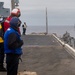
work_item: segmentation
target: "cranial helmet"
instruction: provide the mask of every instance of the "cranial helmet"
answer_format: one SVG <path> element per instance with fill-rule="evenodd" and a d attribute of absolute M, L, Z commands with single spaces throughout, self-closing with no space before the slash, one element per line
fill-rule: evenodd
<path fill-rule="evenodd" d="M 20 17 L 21 13 L 19 8 L 15 8 L 11 11 L 11 15 L 18 17 Z"/>

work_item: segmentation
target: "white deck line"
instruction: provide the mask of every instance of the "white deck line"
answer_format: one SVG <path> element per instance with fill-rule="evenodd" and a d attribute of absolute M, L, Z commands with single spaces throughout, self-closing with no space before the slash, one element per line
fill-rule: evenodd
<path fill-rule="evenodd" d="M 61 41 L 58 37 L 53 34 L 52 34 L 57 40 L 58 41 L 62 44 L 60 45 L 62 45 L 67 49 L 67 53 L 68 51 L 74 58 L 75 56 L 75 49 L 73 48 L 69 45 Z"/>

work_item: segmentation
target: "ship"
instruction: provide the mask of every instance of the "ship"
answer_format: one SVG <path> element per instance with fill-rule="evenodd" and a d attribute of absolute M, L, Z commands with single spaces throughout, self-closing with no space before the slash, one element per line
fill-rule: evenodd
<path fill-rule="evenodd" d="M 8 17 L 6 16 L 10 15 L 10 8 L 4 8 L 4 2 L 0 2 L 0 15 L 4 17 Z"/>
<path fill-rule="evenodd" d="M 0 2 L 0 15 L 4 17 L 6 17 L 10 15 L 10 8 L 4 8 L 4 2 Z M 11 10 L 18 6 L 20 5 L 18 5 L 19 1 L 19 0 L 11 0 Z"/>

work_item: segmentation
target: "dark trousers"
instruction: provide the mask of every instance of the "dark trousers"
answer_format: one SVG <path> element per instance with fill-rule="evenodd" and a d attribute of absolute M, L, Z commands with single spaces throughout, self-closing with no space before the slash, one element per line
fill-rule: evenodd
<path fill-rule="evenodd" d="M 7 75 L 17 75 L 18 68 L 19 60 L 19 55 L 15 54 L 6 54 L 6 58 L 7 70 Z"/>
<path fill-rule="evenodd" d="M 0 43 L 0 67 L 3 67 L 4 59 L 4 43 Z"/>
<path fill-rule="evenodd" d="M 24 36 L 26 32 L 26 28 L 23 28 L 23 34 Z"/>

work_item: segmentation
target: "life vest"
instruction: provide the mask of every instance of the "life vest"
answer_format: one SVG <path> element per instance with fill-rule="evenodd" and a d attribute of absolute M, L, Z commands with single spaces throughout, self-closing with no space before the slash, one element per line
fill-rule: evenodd
<path fill-rule="evenodd" d="M 8 17 L 7 17 L 4 23 L 4 34 L 6 31 L 10 26 L 10 20 L 13 18 L 10 16 Z M 20 31 L 20 27 L 18 30 L 19 34 L 21 34 Z"/>
<path fill-rule="evenodd" d="M 4 23 L 4 33 L 10 26 L 10 21 L 12 17 L 10 16 L 8 17 L 7 17 Z"/>
<path fill-rule="evenodd" d="M 0 24 L 0 43 L 3 43 L 4 42 L 3 37 L 3 31 L 1 23 Z"/>

